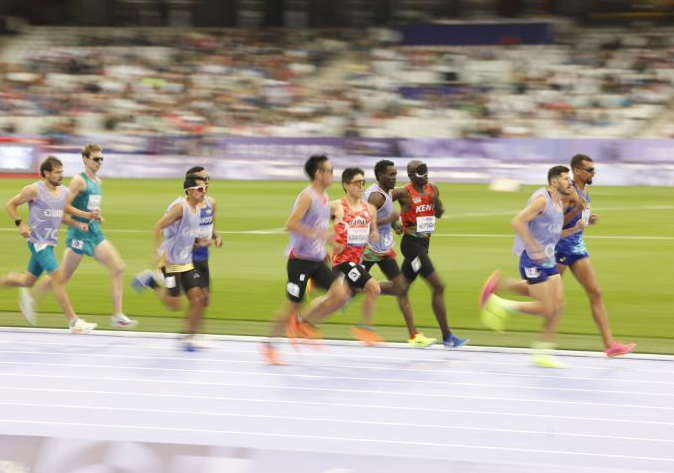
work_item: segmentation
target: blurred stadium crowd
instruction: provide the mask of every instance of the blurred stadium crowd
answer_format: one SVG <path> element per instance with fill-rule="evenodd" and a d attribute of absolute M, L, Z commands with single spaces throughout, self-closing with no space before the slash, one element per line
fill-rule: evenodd
<path fill-rule="evenodd" d="M 359 30 L 229 29 L 30 27 L 18 36 L 4 39 L 0 51 L 0 129 L 5 133 L 60 135 L 83 133 L 166 134 L 263 136 L 444 137 L 674 137 L 671 108 L 674 98 L 674 30 L 665 28 L 619 30 L 567 27 L 560 29 L 554 44 L 529 46 L 510 44 L 496 46 L 428 47 L 402 46 L 395 31 L 380 28 Z"/>

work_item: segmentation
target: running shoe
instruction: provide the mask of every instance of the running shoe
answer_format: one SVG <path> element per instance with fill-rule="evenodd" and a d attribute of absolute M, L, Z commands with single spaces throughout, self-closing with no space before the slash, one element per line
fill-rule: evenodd
<path fill-rule="evenodd" d="M 624 355 L 629 353 L 633 351 L 636 347 L 635 343 L 624 344 L 619 341 L 613 341 L 609 347 L 605 352 L 607 357 L 611 358 Z"/>
<path fill-rule="evenodd" d="M 495 291 L 502 276 L 502 271 L 496 269 L 487 279 L 484 284 L 481 291 L 478 304 L 480 308 L 483 308 L 488 299 Z"/>
<path fill-rule="evenodd" d="M 89 323 L 82 319 L 78 318 L 75 323 L 70 325 L 70 332 L 74 334 L 86 334 L 90 332 L 97 327 L 97 323 Z"/>
<path fill-rule="evenodd" d="M 443 347 L 450 349 L 457 348 L 467 344 L 471 339 L 457 337 L 453 334 L 449 334 L 443 341 Z"/>
<path fill-rule="evenodd" d="M 542 368 L 559 369 L 567 368 L 569 366 L 560 361 L 552 355 L 555 345 L 549 342 L 534 341 L 532 344 L 532 358 L 534 363 Z"/>
<path fill-rule="evenodd" d="M 37 321 L 37 314 L 35 310 L 35 302 L 28 289 L 22 286 L 19 290 L 19 307 L 22 314 L 26 320 L 30 325 L 36 325 Z"/>
<path fill-rule="evenodd" d="M 159 282 L 155 276 L 153 270 L 147 269 L 134 276 L 130 283 L 133 289 L 140 294 L 144 289 L 150 287 L 153 280 L 157 285 Z"/>
<path fill-rule="evenodd" d="M 138 325 L 138 321 L 128 318 L 125 314 L 120 314 L 111 316 L 111 326 L 119 328 L 128 329 L 132 329 Z"/>
<path fill-rule="evenodd" d="M 383 342 L 383 339 L 375 332 L 373 328 L 364 324 L 359 324 L 351 327 L 351 331 L 354 337 L 362 342 L 368 346 L 375 346 Z"/>
<path fill-rule="evenodd" d="M 504 332 L 506 327 L 506 323 L 510 315 L 507 309 L 503 307 L 498 296 L 491 294 L 488 298 L 480 313 L 480 317 L 482 324 L 491 329 L 500 332 Z"/>
<path fill-rule="evenodd" d="M 262 355 L 264 359 L 268 364 L 273 365 L 279 366 L 286 365 L 284 361 L 280 359 L 278 352 L 270 343 L 267 343 L 262 345 L 261 349 Z"/>
<path fill-rule="evenodd" d="M 437 340 L 434 338 L 425 337 L 423 333 L 417 332 L 414 337 L 408 340 L 408 345 L 415 347 L 424 348 L 434 344 Z"/>

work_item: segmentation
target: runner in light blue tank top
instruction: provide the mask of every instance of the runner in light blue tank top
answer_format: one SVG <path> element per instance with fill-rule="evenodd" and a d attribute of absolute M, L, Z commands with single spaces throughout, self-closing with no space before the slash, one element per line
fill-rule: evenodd
<path fill-rule="evenodd" d="M 24 187 L 20 193 L 9 201 L 6 207 L 20 234 L 26 240 L 31 255 L 26 272 L 0 275 L 0 287 L 20 287 L 19 307 L 26 320 L 33 325 L 37 324 L 34 295 L 42 294 L 52 289 L 59 305 L 69 321 L 71 333 L 80 334 L 89 332 L 97 326 L 78 318 L 74 311 L 65 287 L 68 281 L 54 255 L 54 247 L 58 242 L 58 233 L 61 222 L 75 227 L 82 231 L 87 230 L 87 224 L 73 220 L 67 213 L 67 202 L 71 192 L 62 185 L 63 167 L 61 161 L 50 155 L 40 165 L 41 180 L 33 184 Z M 28 203 L 28 222 L 24 222 L 18 215 L 18 206 Z M 33 287 L 44 271 L 51 276 L 40 280 L 32 293 L 26 288 Z"/>
<path fill-rule="evenodd" d="M 201 330 L 201 324 L 206 305 L 206 293 L 200 280 L 200 276 L 194 268 L 192 253 L 196 239 L 200 231 L 200 204 L 204 201 L 207 188 L 205 180 L 195 176 L 185 177 L 183 184 L 185 196 L 175 199 L 167 208 L 164 214 L 153 228 L 153 235 L 157 265 L 163 273 L 164 287 L 160 287 L 160 279 L 153 270 L 148 269 L 136 275 L 131 284 L 140 293 L 146 288 L 151 288 L 159 299 L 169 310 L 176 311 L 181 309 L 180 295 L 183 291 L 190 303 L 186 314 L 186 336 L 183 344 L 184 350 L 191 351 L 207 347 L 195 337 Z"/>
<path fill-rule="evenodd" d="M 296 198 L 290 215 L 284 227 L 290 232 L 290 241 L 286 248 L 287 262 L 287 270 L 286 295 L 288 302 L 278 313 L 270 327 L 269 338 L 262 348 L 264 359 L 271 364 L 283 364 L 273 345 L 273 339 L 286 334 L 296 344 L 296 338 L 318 338 L 318 334 L 311 324 L 316 322 L 343 306 L 350 294 L 350 290 L 344 282 L 344 278 L 333 273 L 326 264 L 326 244 L 331 245 L 336 252 L 343 250 L 334 242 L 334 234 L 329 234 L 327 230 L 330 217 L 330 200 L 325 190 L 333 183 L 333 167 L 327 155 L 313 155 L 305 162 L 304 170 L 311 182 Z M 298 318 L 307 285 L 311 278 L 317 285 L 327 290 L 327 295 L 314 300 L 302 314 L 302 322 Z"/>
<path fill-rule="evenodd" d="M 549 354 L 554 345 L 555 332 L 564 307 L 563 285 L 555 263 L 554 254 L 555 247 L 560 238 L 581 231 L 583 227 L 582 221 L 577 223 L 573 228 L 562 230 L 563 222 L 563 199 L 571 195 L 573 189 L 569 176 L 569 168 L 562 166 L 555 166 L 548 170 L 548 187 L 536 190 L 528 200 L 526 207 L 515 216 L 511 223 L 516 233 L 513 252 L 519 259 L 519 268 L 522 281 L 506 280 L 498 269 L 489 277 L 482 288 L 479 299 L 482 323 L 488 327 L 498 331 L 504 331 L 508 317 L 513 313 L 541 316 L 545 319 L 540 340 L 533 342 L 534 354 L 534 361 L 537 365 L 548 368 L 560 368 L 566 366 Z M 495 294 L 503 290 L 530 295 L 534 302 L 523 302 L 504 299 Z"/>
<path fill-rule="evenodd" d="M 195 269 L 199 275 L 201 283 L 201 287 L 205 290 L 207 296 L 205 303 L 207 307 L 210 303 L 210 289 L 211 283 L 209 261 L 209 247 L 212 243 L 216 248 L 222 248 L 222 237 L 216 232 L 215 222 L 217 211 L 217 205 L 215 199 L 207 195 L 204 200 L 200 205 L 200 231 L 195 243 L 193 254 L 193 262 Z M 196 166 L 191 168 L 186 172 L 186 176 L 197 176 L 203 179 L 206 185 L 207 192 L 209 187 L 210 177 L 202 166 Z"/>

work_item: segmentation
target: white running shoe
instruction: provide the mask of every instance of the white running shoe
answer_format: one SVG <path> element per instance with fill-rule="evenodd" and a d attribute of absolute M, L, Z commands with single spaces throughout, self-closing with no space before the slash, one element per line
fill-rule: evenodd
<path fill-rule="evenodd" d="M 127 329 L 131 329 L 137 326 L 139 321 L 130 319 L 125 315 L 121 314 L 111 316 L 111 326 L 119 328 Z"/>
<path fill-rule="evenodd" d="M 28 323 L 35 326 L 37 322 L 37 314 L 35 310 L 35 302 L 28 289 L 22 286 L 19 290 L 19 307 L 22 314 Z"/>
<path fill-rule="evenodd" d="M 97 323 L 89 323 L 82 319 L 78 318 L 76 323 L 70 326 L 70 332 L 74 334 L 86 334 L 90 332 L 97 327 Z"/>
<path fill-rule="evenodd" d="M 134 290 L 140 294 L 144 289 L 149 287 L 152 281 L 159 285 L 161 282 L 155 273 L 151 269 L 147 269 L 134 276 L 131 282 L 131 285 Z"/>

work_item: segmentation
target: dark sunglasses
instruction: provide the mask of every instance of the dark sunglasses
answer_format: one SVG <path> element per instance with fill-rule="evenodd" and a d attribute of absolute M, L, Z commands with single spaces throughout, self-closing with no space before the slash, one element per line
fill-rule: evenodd
<path fill-rule="evenodd" d="M 89 158 L 91 159 L 95 162 L 99 163 L 104 161 L 104 158 L 102 157 L 92 157 L 94 158 Z"/>
<path fill-rule="evenodd" d="M 589 173 L 593 173 L 595 170 L 595 168 L 593 167 L 589 167 L 585 168 L 580 168 L 580 169 Z"/>

